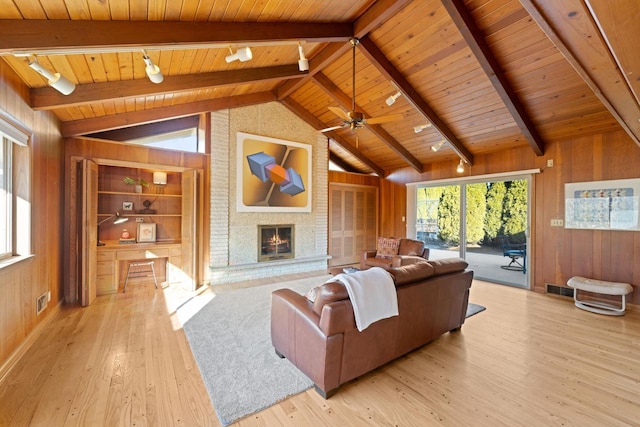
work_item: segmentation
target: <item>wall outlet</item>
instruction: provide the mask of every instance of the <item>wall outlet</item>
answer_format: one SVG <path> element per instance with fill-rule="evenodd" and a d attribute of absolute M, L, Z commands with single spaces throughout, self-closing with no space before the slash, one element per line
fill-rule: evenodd
<path fill-rule="evenodd" d="M 140 217 L 137 217 L 136 219 L 136 223 L 144 223 L 144 218 Z"/>
<path fill-rule="evenodd" d="M 551 219 L 551 224 L 549 224 L 553 227 L 563 227 L 564 224 L 562 219 Z"/>
<path fill-rule="evenodd" d="M 553 167 L 554 163 L 553 159 L 548 159 L 547 162 L 547 167 Z"/>

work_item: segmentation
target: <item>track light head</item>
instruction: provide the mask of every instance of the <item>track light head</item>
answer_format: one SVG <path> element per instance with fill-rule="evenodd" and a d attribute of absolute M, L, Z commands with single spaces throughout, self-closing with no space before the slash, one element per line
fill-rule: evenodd
<path fill-rule="evenodd" d="M 437 152 L 443 146 L 446 141 L 447 140 L 443 139 L 431 147 L 431 149 L 433 152 Z"/>
<path fill-rule="evenodd" d="M 299 58 L 298 63 L 300 72 L 301 71 L 308 71 L 309 69 L 309 62 L 304 53 L 303 48 L 301 44 L 298 44 Z"/>
<path fill-rule="evenodd" d="M 146 65 L 145 71 L 150 81 L 157 84 L 160 83 L 164 80 L 164 76 L 158 66 L 153 63 L 151 59 L 143 49 L 143 59 Z"/>
<path fill-rule="evenodd" d="M 225 57 L 225 62 L 230 63 L 238 59 L 240 62 L 244 62 L 248 61 L 252 59 L 252 52 L 249 46 L 243 48 L 239 48 L 234 54 L 230 47 L 231 54 Z"/>
<path fill-rule="evenodd" d="M 394 104 L 397 98 L 401 96 L 401 92 L 399 90 L 397 93 L 390 96 L 385 101 L 388 106 L 390 106 Z"/>
<path fill-rule="evenodd" d="M 71 82 L 64 77 L 59 73 L 54 73 L 50 71 L 45 68 L 38 62 L 36 57 L 32 57 L 29 63 L 29 67 L 33 69 L 47 79 L 48 85 L 57 90 L 64 95 L 68 95 L 75 90 L 75 84 Z"/>
<path fill-rule="evenodd" d="M 425 123 L 427 124 L 415 126 L 414 129 L 414 133 L 419 133 L 425 129 L 426 129 L 432 126 L 431 123 Z"/>
<path fill-rule="evenodd" d="M 465 169 L 464 166 L 464 162 L 461 158 L 459 162 L 459 163 L 456 169 L 457 173 L 463 173 Z"/>

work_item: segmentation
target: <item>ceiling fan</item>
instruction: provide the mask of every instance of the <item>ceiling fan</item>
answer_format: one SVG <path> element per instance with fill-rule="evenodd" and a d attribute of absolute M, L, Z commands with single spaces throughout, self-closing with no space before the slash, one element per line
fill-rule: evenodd
<path fill-rule="evenodd" d="M 365 118 L 363 113 L 356 110 L 355 67 L 355 53 L 356 47 L 359 43 L 358 38 L 352 38 L 350 42 L 352 46 L 352 106 L 351 111 L 347 112 L 338 107 L 327 107 L 336 115 L 343 120 L 343 124 L 327 128 L 321 130 L 321 132 L 326 132 L 342 128 L 349 128 L 355 131 L 365 125 L 369 125 L 383 123 L 391 121 L 399 120 L 403 118 L 403 114 L 395 114 L 383 116 L 375 118 Z"/>

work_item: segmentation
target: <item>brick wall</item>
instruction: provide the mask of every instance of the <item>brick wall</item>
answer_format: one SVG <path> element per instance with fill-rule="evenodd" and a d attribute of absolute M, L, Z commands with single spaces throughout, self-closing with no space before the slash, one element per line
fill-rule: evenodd
<path fill-rule="evenodd" d="M 211 252 L 210 263 L 212 284 L 234 282 L 294 273 L 327 269 L 328 175 L 328 154 L 326 138 L 278 103 L 272 103 L 215 112 L 211 114 L 211 242 Z M 286 212 L 236 212 L 237 164 L 236 136 L 239 132 L 292 141 L 312 145 L 312 208 L 310 213 Z M 295 259 L 257 262 L 258 224 L 295 224 Z"/>

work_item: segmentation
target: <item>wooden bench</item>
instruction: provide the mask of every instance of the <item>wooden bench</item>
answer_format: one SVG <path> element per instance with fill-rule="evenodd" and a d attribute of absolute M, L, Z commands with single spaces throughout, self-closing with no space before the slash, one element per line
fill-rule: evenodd
<path fill-rule="evenodd" d="M 578 276 L 574 276 L 568 280 L 567 284 L 574 289 L 574 297 L 575 305 L 580 308 L 589 311 L 600 314 L 620 316 L 625 313 L 626 303 L 626 295 L 633 292 L 633 287 L 627 283 L 612 282 L 592 279 Z M 578 290 L 605 295 L 616 296 L 621 296 L 621 302 L 620 306 L 604 302 L 589 300 L 578 299 Z"/>

